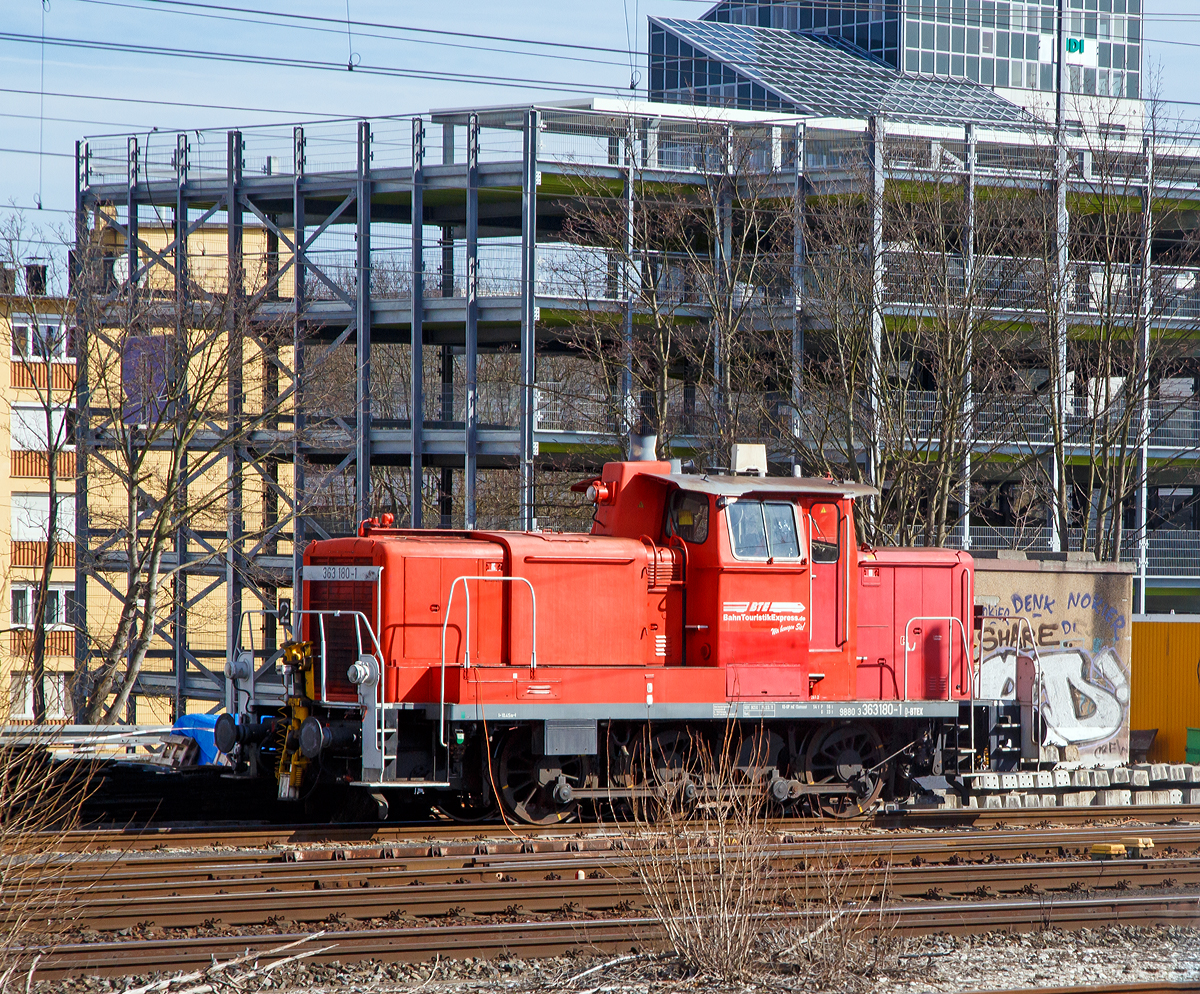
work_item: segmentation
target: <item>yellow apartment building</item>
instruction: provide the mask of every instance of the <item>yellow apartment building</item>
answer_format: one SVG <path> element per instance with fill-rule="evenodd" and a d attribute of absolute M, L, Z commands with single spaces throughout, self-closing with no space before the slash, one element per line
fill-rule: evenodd
<path fill-rule="evenodd" d="M 0 334 L 7 366 L 1 378 L 5 410 L 0 422 L 0 529 L 8 538 L 0 544 L 0 575 L 4 587 L 0 602 L 7 634 L 0 650 L 0 689 L 5 695 L 9 721 L 33 721 L 32 679 L 29 671 L 37 593 L 47 555 L 50 500 L 48 451 L 57 449 L 58 541 L 46 603 L 46 706 L 49 719 L 62 720 L 68 718 L 70 681 L 74 666 L 75 640 L 70 607 L 75 588 L 75 454 L 72 442 L 75 362 L 71 355 L 69 309 L 65 300 L 28 291 L 42 289 L 34 278 L 24 294 L 16 295 L 11 271 L 7 271 L 9 284 L 0 298 Z"/>

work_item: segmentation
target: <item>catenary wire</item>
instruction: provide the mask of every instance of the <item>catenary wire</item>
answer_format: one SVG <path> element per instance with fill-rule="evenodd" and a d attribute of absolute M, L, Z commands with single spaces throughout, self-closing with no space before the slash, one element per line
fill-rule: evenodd
<path fill-rule="evenodd" d="M 99 41 L 91 39 L 47 36 L 46 43 L 54 47 L 69 48 L 150 56 L 192 59 L 204 62 L 218 62 L 286 68 L 345 72 L 345 66 L 330 61 L 281 56 L 273 56 L 200 49 L 192 50 L 126 42 Z M 354 71 L 370 75 L 526 89 L 532 87 L 575 93 L 588 89 L 622 92 L 624 87 L 614 84 L 577 82 L 571 83 L 536 78 L 496 76 L 478 73 L 455 73 L 442 70 L 407 69 L 361 64 Z M 14 32 L 0 32 L 0 41 L 38 44 L 38 36 Z"/>
<path fill-rule="evenodd" d="M 349 21 L 354 26 L 360 28 L 370 28 L 489 41 L 497 41 L 532 46 L 571 49 L 600 52 L 625 56 L 628 51 L 620 48 L 544 39 L 537 39 L 400 25 L 373 21 Z M 334 25 L 339 34 L 344 23 L 342 19 L 295 13 L 281 13 L 259 9 L 200 2 L 196 0 L 143 0 L 160 7 L 185 7 L 213 11 L 224 11 L 242 14 L 255 14 L 294 21 L 299 21 Z M 86 3 L 105 3 L 113 0 L 77 0 Z"/>
<path fill-rule="evenodd" d="M 409 37 L 359 30 L 358 37 L 413 44 L 421 44 L 452 48 L 585 63 L 609 66 L 623 66 L 622 60 L 597 59 L 576 55 L 564 55 L 551 51 L 528 51 L 497 47 L 493 45 L 477 45 L 419 37 Z M 348 26 L 359 22 L 339 21 L 339 27 L 291 22 L 300 19 L 300 15 L 289 15 L 286 21 L 260 19 L 252 16 L 237 16 L 200 11 L 171 9 L 161 12 L 193 17 L 304 31 L 342 35 L 348 33 Z M 121 0 L 75 0 L 75 2 L 146 12 L 145 7 Z M 397 26 L 394 31 L 428 31 L 433 34 L 445 34 L 450 36 L 481 37 L 465 33 L 439 32 L 429 29 L 402 28 Z M 522 44 L 559 45 L 564 48 L 576 48 L 568 43 L 544 42 L 516 42 Z M 283 17 L 264 11 L 246 11 L 276 17 Z M 351 59 L 358 56 L 350 42 Z M 613 54 L 625 54 L 625 50 L 613 48 Z M 221 11 L 238 9 L 222 7 Z M 319 22 L 331 19 L 319 18 Z M 643 54 L 635 50 L 634 55 Z M 211 6 L 197 4 L 192 6 Z"/>
<path fill-rule="evenodd" d="M 274 114 L 314 118 L 333 121 L 357 119 L 359 115 L 264 107 L 256 107 L 158 99 L 143 97 L 111 96 L 97 94 L 47 91 L 45 96 L 66 99 L 138 104 L 195 109 L 231 111 L 259 114 Z M 0 93 L 35 96 L 39 95 L 39 90 L 0 87 Z"/>
<path fill-rule="evenodd" d="M 157 46 L 73 38 L 47 38 L 47 43 L 61 47 L 125 53 L 288 68 L 345 72 L 345 66 L 328 61 L 205 50 L 188 50 Z M 621 85 L 609 83 L 568 82 L 524 77 L 505 77 L 468 73 L 451 73 L 441 70 L 399 69 L 385 66 L 359 65 L 355 70 L 365 74 L 396 78 L 404 78 L 523 89 L 538 87 L 560 92 L 578 93 L 587 89 L 617 93 L 627 92 Z M 40 40 L 35 36 L 12 32 L 0 32 L 0 40 L 22 43 L 36 43 Z M 1158 102 L 1184 105 L 1200 105 L 1200 102 L 1161 98 Z M 750 66 L 738 60 L 725 60 L 735 66 Z"/>

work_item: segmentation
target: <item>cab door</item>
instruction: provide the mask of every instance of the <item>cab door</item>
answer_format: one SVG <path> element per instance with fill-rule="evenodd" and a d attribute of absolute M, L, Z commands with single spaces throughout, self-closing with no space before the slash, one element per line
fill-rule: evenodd
<path fill-rule="evenodd" d="M 841 653 L 847 640 L 846 589 L 846 524 L 842 509 L 837 502 L 814 502 L 807 507 L 810 543 L 811 581 L 810 653 Z"/>
<path fill-rule="evenodd" d="M 807 639 L 808 582 L 801 509 L 789 501 L 742 499 L 725 503 L 724 515 L 731 556 L 721 569 L 719 598 L 722 660 L 726 667 L 728 696 L 743 699 L 805 698 L 807 688 L 802 670 Z"/>

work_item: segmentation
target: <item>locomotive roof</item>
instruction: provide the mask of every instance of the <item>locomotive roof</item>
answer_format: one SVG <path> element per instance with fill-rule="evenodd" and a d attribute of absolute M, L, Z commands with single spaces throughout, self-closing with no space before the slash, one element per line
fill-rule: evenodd
<path fill-rule="evenodd" d="M 657 475 L 652 478 L 673 483 L 681 489 L 720 496 L 738 497 L 764 493 L 807 494 L 849 498 L 876 496 L 879 491 L 872 486 L 850 482 L 840 483 L 830 479 L 779 477 L 724 476 L 699 474 L 670 474 Z"/>

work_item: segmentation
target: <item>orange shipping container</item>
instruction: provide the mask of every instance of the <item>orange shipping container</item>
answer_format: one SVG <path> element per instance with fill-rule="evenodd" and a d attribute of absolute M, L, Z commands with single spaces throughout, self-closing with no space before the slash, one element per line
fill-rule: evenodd
<path fill-rule="evenodd" d="M 1152 761 L 1178 763 L 1186 762 L 1187 727 L 1200 727 L 1200 616 L 1183 616 L 1135 616 L 1132 628 L 1131 700 L 1130 727 L 1135 730 L 1158 729 L 1157 737 L 1148 757 Z"/>

